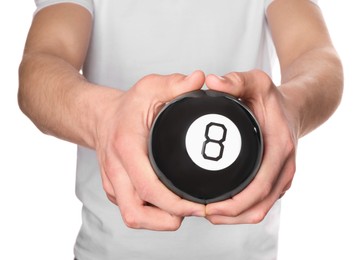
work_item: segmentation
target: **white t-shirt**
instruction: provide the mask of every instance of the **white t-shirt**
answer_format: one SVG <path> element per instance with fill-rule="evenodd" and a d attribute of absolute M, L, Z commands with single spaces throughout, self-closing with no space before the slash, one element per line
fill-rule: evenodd
<path fill-rule="evenodd" d="M 257 68 L 271 74 L 271 62 L 275 52 L 270 40 L 265 15 L 266 8 L 273 0 L 173 0 L 35 0 L 38 10 L 52 4 L 64 2 L 71 2 L 84 6 L 93 14 L 94 28 L 87 58 L 83 70 L 84 75 L 91 82 L 126 90 L 147 74 L 156 73 L 160 74 L 181 73 L 188 74 L 197 69 L 201 69 L 207 74 L 212 73 L 222 75 L 234 71 L 244 71 Z M 262 223 L 255 225 L 213 225 L 203 218 L 190 217 L 185 219 L 180 229 L 174 232 L 160 232 L 128 229 L 124 224 L 117 207 L 108 200 L 103 189 L 96 155 L 94 151 L 79 146 L 78 152 L 76 190 L 77 196 L 83 202 L 82 225 L 75 246 L 75 255 L 80 260 L 138 259 L 157 260 L 194 259 L 203 260 L 226 259 L 267 260 L 276 259 L 280 206 L 278 201 Z"/>

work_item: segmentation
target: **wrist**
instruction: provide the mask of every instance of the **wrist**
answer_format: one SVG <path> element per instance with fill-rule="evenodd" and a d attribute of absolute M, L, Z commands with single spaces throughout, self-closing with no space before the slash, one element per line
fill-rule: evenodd
<path fill-rule="evenodd" d="M 80 116 L 80 125 L 83 129 L 84 134 L 82 143 L 83 142 L 85 146 L 93 149 L 97 148 L 99 140 L 103 132 L 106 122 L 112 123 L 112 121 L 107 119 L 107 116 L 110 116 L 110 109 L 113 109 L 113 104 L 119 100 L 123 93 L 122 91 L 112 88 L 98 85 L 90 83 L 85 81 L 82 86 L 80 95 L 78 95 L 77 102 L 80 108 L 81 113 Z"/>
<path fill-rule="evenodd" d="M 298 89 L 290 86 L 287 84 L 281 84 L 278 88 L 282 96 L 283 101 L 282 104 L 284 104 L 286 117 L 287 117 L 290 124 L 290 128 L 292 129 L 296 139 L 304 135 L 304 108 L 305 104 L 304 97 L 304 93 L 299 93 Z"/>

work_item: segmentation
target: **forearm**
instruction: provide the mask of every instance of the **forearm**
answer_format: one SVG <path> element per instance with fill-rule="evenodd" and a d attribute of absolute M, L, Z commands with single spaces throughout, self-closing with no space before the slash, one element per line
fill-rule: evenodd
<path fill-rule="evenodd" d="M 287 101 L 294 116 L 297 121 L 298 135 L 300 137 L 308 133 L 326 121 L 333 113 L 339 104 L 342 96 L 343 86 L 343 72 L 340 60 L 333 47 L 328 46 L 324 48 L 319 48 L 311 50 L 298 57 L 288 66 L 281 68 L 281 84 L 280 89 Z"/>
<path fill-rule="evenodd" d="M 329 33 L 324 21 L 321 11 L 318 6 L 314 4 L 309 0 L 294 1 L 288 0 L 276 0 L 272 2 L 267 11 L 267 17 L 272 36 L 280 63 L 281 69 L 281 84 L 280 89 L 285 98 L 288 109 L 296 130 L 299 137 L 305 135 L 328 119 L 337 107 L 341 98 L 343 86 L 343 75 L 341 63 L 332 44 Z"/>
<path fill-rule="evenodd" d="M 39 129 L 43 132 L 74 143 L 93 148 L 95 147 L 95 141 L 97 120 L 102 114 L 103 105 L 110 99 L 113 99 L 122 92 L 113 89 L 95 85 L 88 82 L 73 66 L 56 56 L 44 53 L 35 53 L 33 54 L 25 54 L 19 69 L 19 94 L 18 96 L 20 109 L 30 118 Z"/>

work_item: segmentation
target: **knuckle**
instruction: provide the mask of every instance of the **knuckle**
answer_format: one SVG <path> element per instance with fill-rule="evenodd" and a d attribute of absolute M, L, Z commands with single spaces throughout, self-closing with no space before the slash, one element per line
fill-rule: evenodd
<path fill-rule="evenodd" d="M 147 75 L 142 78 L 141 79 L 139 82 L 143 82 L 141 83 L 148 82 L 158 80 L 160 77 L 160 75 L 154 73 L 152 74 Z"/>
<path fill-rule="evenodd" d="M 139 183 L 137 188 L 137 192 L 139 197 L 142 201 L 150 202 L 154 201 L 152 199 L 152 192 L 150 187 L 149 184 L 145 183 Z"/>
<path fill-rule="evenodd" d="M 285 193 L 291 188 L 292 184 L 292 180 L 288 182 L 285 187 L 283 191 L 283 193 Z"/>
<path fill-rule="evenodd" d="M 286 143 L 285 148 L 288 154 L 294 155 L 296 151 L 295 142 L 294 144 L 293 140 L 289 139 Z"/>
<path fill-rule="evenodd" d="M 286 148 L 285 152 L 288 160 L 290 160 L 289 162 L 286 166 L 286 170 L 288 173 L 293 175 L 295 173 L 296 169 L 296 164 L 295 160 L 296 154 L 296 147 L 293 141 L 291 139 L 290 141 L 286 143 Z"/>
<path fill-rule="evenodd" d="M 176 84 L 181 81 L 181 80 L 185 78 L 185 76 L 181 74 L 177 73 L 173 73 L 175 74 L 170 74 L 170 75 L 166 77 L 166 81 L 168 85 L 172 85 Z"/>
<path fill-rule="evenodd" d="M 138 95 L 140 95 L 146 91 L 144 90 L 151 88 L 149 87 L 157 86 L 161 76 L 157 74 L 150 74 L 143 77 L 133 86 L 132 90 Z"/>
<path fill-rule="evenodd" d="M 250 216 L 247 222 L 250 224 L 258 224 L 262 222 L 265 218 L 267 214 L 268 213 L 264 210 L 262 209 L 258 209 L 254 211 Z"/>
<path fill-rule="evenodd" d="M 184 209 L 180 207 L 175 207 L 177 208 L 172 209 L 174 215 L 177 216 L 185 216 L 189 215 Z"/>
<path fill-rule="evenodd" d="M 166 228 L 166 230 L 171 231 L 176 231 L 181 227 L 181 223 L 183 222 L 179 221 L 175 221 L 175 222 L 169 225 L 170 226 Z"/>
<path fill-rule="evenodd" d="M 296 167 L 295 163 L 291 163 L 290 165 L 286 166 L 286 168 L 284 172 L 284 178 L 283 183 L 284 187 L 282 187 L 284 192 L 285 192 L 291 187 L 294 176 L 296 171 Z"/>
<path fill-rule="evenodd" d="M 262 94 L 263 93 L 267 93 L 273 89 L 271 87 L 273 86 L 272 81 L 269 75 L 263 71 L 259 70 L 254 70 L 250 72 L 253 74 L 253 78 L 256 80 L 255 82 Z"/>
<path fill-rule="evenodd" d="M 273 186 L 273 184 L 267 181 L 262 181 L 264 182 L 260 182 L 260 201 L 264 199 L 271 193 Z"/>
<path fill-rule="evenodd" d="M 262 70 L 254 69 L 256 70 L 252 70 L 251 72 L 254 76 L 255 78 L 259 80 L 262 85 L 270 85 L 271 81 L 271 79 L 269 75 L 263 71 Z"/>
<path fill-rule="evenodd" d="M 170 75 L 165 78 L 165 85 L 168 89 L 170 92 L 171 96 L 175 97 L 179 95 L 180 94 L 175 87 L 176 86 L 180 85 L 180 84 L 185 77 L 184 75 L 176 73 Z"/>
<path fill-rule="evenodd" d="M 239 207 L 232 207 L 225 212 L 226 214 L 227 215 L 231 217 L 238 217 L 241 213 L 239 209 L 237 208 Z"/>
<path fill-rule="evenodd" d="M 259 201 L 261 201 L 265 199 L 270 193 L 272 188 L 271 189 L 270 185 L 266 184 L 266 185 L 262 187 L 259 195 Z"/>
<path fill-rule="evenodd" d="M 219 218 L 212 217 L 210 217 L 209 216 L 208 221 L 214 225 L 219 225 L 223 223 L 218 219 Z"/>
<path fill-rule="evenodd" d="M 141 227 L 140 222 L 135 214 L 129 212 L 125 212 L 122 216 L 123 216 L 123 220 L 126 226 L 129 228 L 135 229 L 139 229 Z"/>
<path fill-rule="evenodd" d="M 251 70 L 251 73 L 254 74 L 255 77 L 262 80 L 268 80 L 269 78 L 268 73 L 267 75 L 264 71 L 257 69 Z"/>
<path fill-rule="evenodd" d="M 114 203 L 112 204 L 118 205 L 117 201 L 115 197 L 109 194 L 106 194 L 106 195 L 110 202 Z"/>
<path fill-rule="evenodd" d="M 114 168 L 112 163 L 111 163 L 107 161 L 105 161 L 103 166 L 105 170 L 105 173 L 110 181 L 114 180 L 115 178 L 116 176 L 117 178 L 117 173 Z M 105 181 L 103 184 L 103 188 L 106 190 L 107 189 Z"/>
<path fill-rule="evenodd" d="M 120 167 L 118 163 L 114 160 L 113 160 L 108 156 L 107 155 L 103 163 L 103 167 L 108 180 L 104 177 L 103 184 L 104 188 L 111 188 L 111 184 L 113 181 L 117 179 L 118 179 L 120 172 Z M 111 183 L 107 183 L 109 182 L 107 181 L 109 180 Z"/>
<path fill-rule="evenodd" d="M 236 72 L 232 72 L 228 74 L 228 76 L 234 83 L 234 85 L 239 86 L 243 86 L 245 84 L 245 80 L 244 79 L 240 74 L 241 73 Z"/>
<path fill-rule="evenodd" d="M 292 163 L 288 166 L 287 170 L 287 174 L 289 178 L 290 177 L 289 179 L 292 179 L 295 174 L 296 170 L 296 166 L 295 162 L 293 163 Z"/>
<path fill-rule="evenodd" d="M 107 196 L 112 196 L 114 195 L 113 188 L 112 189 L 111 184 L 107 181 L 102 181 L 102 185 L 103 189 Z"/>

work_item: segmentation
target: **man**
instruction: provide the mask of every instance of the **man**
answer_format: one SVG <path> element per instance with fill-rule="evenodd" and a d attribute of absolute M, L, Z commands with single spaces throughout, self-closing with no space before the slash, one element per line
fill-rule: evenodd
<path fill-rule="evenodd" d="M 298 139 L 320 125 L 334 112 L 341 98 L 343 81 L 341 64 L 332 44 L 320 10 L 316 4 L 308 0 L 232 0 L 228 1 L 206 0 L 195 1 L 145 0 L 108 1 L 96 0 L 37 0 L 37 9 L 28 37 L 20 70 L 19 105 L 41 131 L 78 144 L 77 183 L 77 195 L 83 204 L 83 223 L 75 247 L 75 255 L 79 260 L 102 259 L 275 259 L 277 254 L 277 241 L 279 218 L 279 199 L 290 187 L 295 170 L 295 156 Z M 152 121 L 163 104 L 184 93 L 202 88 L 204 84 L 211 89 L 228 93 L 244 100 L 254 112 L 261 126 L 265 143 L 263 162 L 257 176 L 245 190 L 228 200 L 207 205 L 201 205 L 181 199 L 162 185 L 151 168 L 147 154 L 147 138 Z M 281 83 L 277 88 L 271 79 L 271 65 L 275 49 L 281 69 Z"/>

